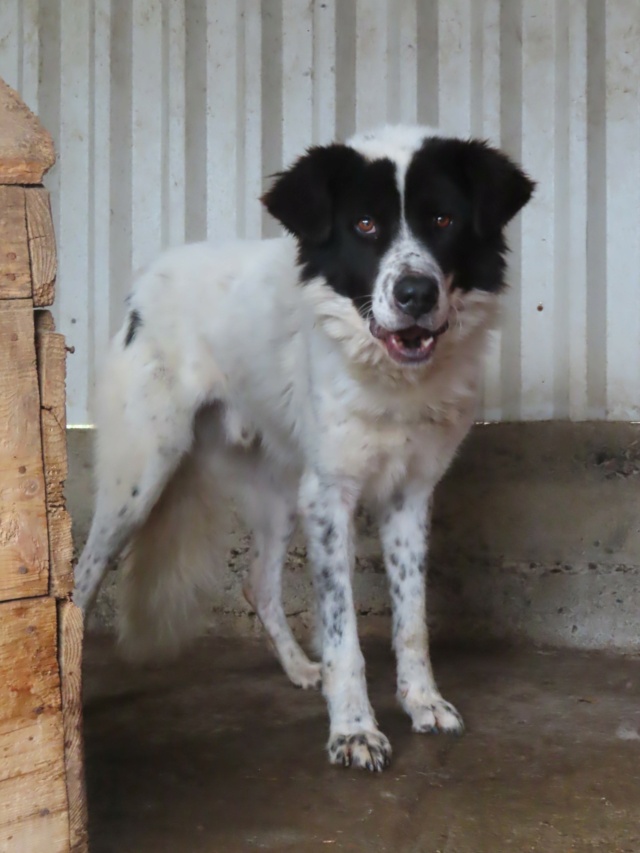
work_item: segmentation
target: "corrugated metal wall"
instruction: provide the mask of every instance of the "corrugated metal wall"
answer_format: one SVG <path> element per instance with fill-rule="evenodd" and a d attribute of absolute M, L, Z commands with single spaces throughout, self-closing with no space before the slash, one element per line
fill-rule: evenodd
<path fill-rule="evenodd" d="M 0 75 L 19 90 L 55 136 L 60 160 L 47 180 L 54 199 L 60 266 L 57 311 L 59 325 L 76 351 L 69 361 L 69 422 L 87 423 L 93 378 L 108 338 L 120 321 L 131 272 L 167 244 L 202 238 L 276 233 L 257 203 L 264 179 L 312 142 L 323 142 L 385 120 L 423 121 L 457 133 L 484 135 L 505 146 L 541 182 L 535 201 L 512 229 L 511 291 L 505 302 L 505 323 L 487 362 L 483 415 L 488 419 L 640 418 L 640 0 L 464 0 L 101 0 L 0 0 Z"/>

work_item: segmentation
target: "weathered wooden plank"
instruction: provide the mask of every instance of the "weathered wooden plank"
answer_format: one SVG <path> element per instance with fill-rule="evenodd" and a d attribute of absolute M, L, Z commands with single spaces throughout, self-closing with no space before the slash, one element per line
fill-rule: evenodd
<path fill-rule="evenodd" d="M 41 187 L 32 187 L 25 190 L 27 229 L 31 268 L 31 276 L 33 300 L 36 307 L 41 307 L 53 304 L 55 293 L 55 282 L 57 269 L 56 246 L 48 191 Z"/>
<path fill-rule="evenodd" d="M 49 591 L 55 598 L 62 598 L 71 593 L 73 586 L 73 548 L 71 519 L 66 509 L 64 486 L 67 475 L 66 420 L 65 393 L 66 359 L 65 336 L 55 333 L 51 314 L 47 311 L 36 312 L 36 341 L 41 410 L 41 424 L 49 542 Z"/>
<path fill-rule="evenodd" d="M 0 184 L 40 184 L 44 173 L 56 162 L 53 144 L 50 134 L 44 129 L 37 118 L 21 100 L 18 94 L 0 78 Z"/>
<path fill-rule="evenodd" d="M 0 852 L 7 853 L 69 853 L 69 820 L 64 772 L 64 735 L 61 710 L 60 683 L 57 657 L 57 616 L 55 600 L 48 598 L 0 603 L 0 683 L 2 687 L 2 701 L 0 705 Z"/>
<path fill-rule="evenodd" d="M 45 594 L 48 590 L 48 542 L 45 501 L 45 489 L 40 431 L 40 400 L 36 370 L 33 311 L 32 300 L 21 300 L 17 302 L 0 302 L 0 601 Z"/>
<path fill-rule="evenodd" d="M 22 187 L 0 186 L 0 300 L 7 299 L 30 298 L 32 293 L 30 261 L 26 217 L 25 191 Z"/>
<path fill-rule="evenodd" d="M 71 853 L 88 853 L 87 815 L 87 806 L 84 776 L 84 757 L 82 727 L 82 674 L 81 670 L 82 660 L 83 619 L 81 611 L 70 601 L 63 601 L 58 604 L 59 620 L 59 655 L 62 690 L 62 705 L 64 730 L 66 783 L 69 809 L 70 844 Z"/>

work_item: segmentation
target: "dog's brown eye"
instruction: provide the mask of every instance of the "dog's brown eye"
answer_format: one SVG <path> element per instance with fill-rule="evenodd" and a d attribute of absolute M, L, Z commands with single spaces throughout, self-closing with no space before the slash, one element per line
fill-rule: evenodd
<path fill-rule="evenodd" d="M 370 217 L 363 217 L 355 223 L 355 228 L 358 233 L 363 236 L 372 238 L 376 237 L 378 232 L 376 222 Z"/>
<path fill-rule="evenodd" d="M 445 214 L 441 214 L 433 217 L 433 221 L 435 226 L 440 229 L 446 229 L 452 224 L 453 220 L 451 216 Z"/>

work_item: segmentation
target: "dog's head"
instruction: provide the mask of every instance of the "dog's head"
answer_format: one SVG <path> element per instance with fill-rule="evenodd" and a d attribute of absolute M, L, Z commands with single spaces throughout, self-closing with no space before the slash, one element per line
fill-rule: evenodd
<path fill-rule="evenodd" d="M 432 357 L 439 336 L 447 330 L 453 293 L 474 290 L 497 292 L 504 286 L 505 225 L 529 200 L 535 184 L 503 153 L 481 141 L 446 138 L 426 128 L 400 126 L 354 137 L 347 143 L 312 148 L 287 171 L 280 174 L 262 200 L 269 211 L 297 238 L 303 282 L 321 275 L 337 293 L 351 299 L 364 321 L 395 362 L 410 365 L 424 364 Z"/>

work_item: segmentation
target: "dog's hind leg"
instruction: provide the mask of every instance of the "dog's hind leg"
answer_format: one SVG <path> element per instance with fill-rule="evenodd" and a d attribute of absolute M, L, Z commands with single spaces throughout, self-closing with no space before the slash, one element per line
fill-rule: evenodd
<path fill-rule="evenodd" d="M 264 627 L 270 642 L 286 674 L 295 686 L 303 688 L 319 688 L 321 684 L 321 665 L 309 660 L 295 639 L 286 618 L 282 603 L 282 571 L 288 548 L 295 526 L 295 503 L 278 494 L 260 494 L 260 505 L 252 501 L 252 506 L 246 508 L 249 521 L 253 529 L 253 557 L 249 574 L 244 586 L 245 597 L 257 613 Z"/>
<path fill-rule="evenodd" d="M 191 447 L 193 413 L 190 407 L 181 403 L 176 394 L 170 394 L 171 377 L 158 364 L 141 362 L 130 359 L 128 350 L 121 350 L 115 345 L 101 389 L 102 393 L 98 422 L 97 449 L 95 461 L 96 507 L 88 539 L 75 571 L 74 602 L 85 611 L 90 607 L 111 561 L 117 557 L 135 532 L 145 521 L 183 455 Z"/>

